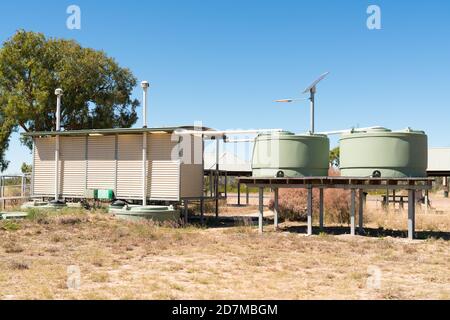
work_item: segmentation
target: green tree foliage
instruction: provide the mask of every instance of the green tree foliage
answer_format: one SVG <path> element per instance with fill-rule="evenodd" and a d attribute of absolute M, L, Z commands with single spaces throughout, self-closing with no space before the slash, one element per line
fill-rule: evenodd
<path fill-rule="evenodd" d="M 32 165 L 30 164 L 28 164 L 24 162 L 21 167 L 21 172 L 24 174 L 32 173 Z"/>
<path fill-rule="evenodd" d="M 338 168 L 340 165 L 340 149 L 338 146 L 330 151 L 330 162 L 331 166 Z"/>
<path fill-rule="evenodd" d="M 5 160 L 5 152 L 9 146 L 9 142 L 11 133 L 14 126 L 11 124 L 11 120 L 6 120 L 3 116 L 1 110 L 2 110 L 0 106 L 0 108 L 0 172 L 4 171 L 7 167 L 9 163 L 9 162 Z"/>
<path fill-rule="evenodd" d="M 66 130 L 88 129 L 97 128 L 131 127 L 137 120 L 136 109 L 140 102 L 131 99 L 131 92 L 138 82 L 129 69 L 121 68 L 114 59 L 107 56 L 104 52 L 81 47 L 76 41 L 51 38 L 47 38 L 42 34 L 20 30 L 11 38 L 5 42 L 0 51 L 0 171 L 4 170 L 8 164 L 3 158 L 8 145 L 11 133 L 21 128 L 25 131 L 49 131 L 55 129 L 56 115 L 56 99 L 53 91 L 60 86 L 64 91 L 62 105 L 61 126 Z M 31 147 L 30 141 L 24 140 L 22 142 Z"/>

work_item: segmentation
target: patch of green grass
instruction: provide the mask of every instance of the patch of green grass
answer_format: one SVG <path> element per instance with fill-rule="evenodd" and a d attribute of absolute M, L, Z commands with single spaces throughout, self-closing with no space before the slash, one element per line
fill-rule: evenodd
<path fill-rule="evenodd" d="M 20 229 L 20 224 L 19 224 L 15 222 L 10 220 L 8 220 L 0 222 L 0 230 L 9 231 L 16 231 Z"/>
<path fill-rule="evenodd" d="M 27 210 L 28 215 L 27 218 L 28 219 L 35 222 L 40 220 L 45 219 L 48 217 L 48 212 L 46 211 L 32 208 Z"/>

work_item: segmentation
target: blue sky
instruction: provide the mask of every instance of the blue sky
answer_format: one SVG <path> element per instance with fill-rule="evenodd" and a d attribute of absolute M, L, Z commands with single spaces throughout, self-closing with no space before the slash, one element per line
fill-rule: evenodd
<path fill-rule="evenodd" d="M 428 132 L 430 146 L 450 146 L 450 40 L 450 2 L 446 0 L 416 1 L 345 0 L 341 1 L 234 0 L 94 1 L 59 1 L 0 1 L 0 42 L 6 41 L 19 28 L 42 32 L 49 36 L 75 39 L 84 46 L 104 50 L 122 65 L 130 68 L 139 80 L 151 81 L 149 122 L 151 126 L 189 124 L 202 120 L 206 126 L 222 129 L 279 128 L 303 133 L 309 126 L 309 109 L 307 103 L 292 105 L 273 104 L 274 99 L 301 96 L 301 90 L 318 75 L 331 70 L 331 75 L 318 88 L 316 119 L 316 130 L 321 131 L 380 125 L 395 129 L 410 127 Z M 28 150 L 20 145 L 16 134 L 6 157 L 12 162 L 8 173 L 17 172 L 22 162 L 31 160 Z M 66 8 L 72 4 L 79 5 L 82 13 L 81 30 L 67 30 L 66 25 Z M 372 4 L 380 6 L 382 15 L 382 30 L 370 30 L 366 27 L 367 7 Z M 138 87 L 135 91 L 136 98 L 142 96 Z"/>

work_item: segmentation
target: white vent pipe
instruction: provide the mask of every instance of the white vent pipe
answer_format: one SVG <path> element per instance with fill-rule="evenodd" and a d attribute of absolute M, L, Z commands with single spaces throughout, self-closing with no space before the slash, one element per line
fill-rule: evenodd
<path fill-rule="evenodd" d="M 55 201 L 59 201 L 59 161 L 60 151 L 59 153 L 60 145 L 60 139 L 59 135 L 56 135 L 55 138 L 55 193 Z M 61 128 L 60 129 L 61 117 L 61 98 L 63 94 L 63 90 L 59 88 L 55 90 L 55 94 L 57 97 L 56 121 L 56 132 L 60 132 Z"/>
<path fill-rule="evenodd" d="M 143 127 L 146 128 L 147 128 L 147 92 L 150 85 L 148 81 L 143 81 L 141 82 L 141 86 L 143 89 Z"/>
<path fill-rule="evenodd" d="M 221 131 L 213 130 L 206 131 L 196 130 L 183 130 L 175 131 L 174 134 L 177 135 L 202 135 L 206 137 L 221 137 L 229 135 L 236 135 L 257 134 L 264 133 L 281 132 L 284 130 L 282 129 L 260 129 L 256 130 L 225 130 Z"/>
<path fill-rule="evenodd" d="M 147 175 L 147 132 L 144 132 L 143 135 L 142 161 L 142 200 L 143 206 L 147 206 L 147 186 L 148 182 Z M 148 99 L 147 92 L 150 85 L 148 81 L 142 81 L 141 86 L 143 89 L 143 128 L 147 128 L 147 103 Z"/>

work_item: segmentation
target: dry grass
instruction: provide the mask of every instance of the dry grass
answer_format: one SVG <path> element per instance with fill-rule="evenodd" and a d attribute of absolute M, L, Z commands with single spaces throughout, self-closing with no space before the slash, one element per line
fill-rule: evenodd
<path fill-rule="evenodd" d="M 450 247 L 448 241 L 441 239 L 418 240 L 410 242 L 402 238 L 333 236 L 323 234 L 307 237 L 295 232 L 268 232 L 260 236 L 253 227 L 244 225 L 226 228 L 168 228 L 147 223 L 125 222 L 100 213 L 89 214 L 66 211 L 61 215 L 35 214 L 31 219 L 17 222 L 17 228 L 1 228 L 5 222 L 0 222 L 0 299 L 317 299 L 433 299 L 450 299 Z M 418 228 L 450 231 L 450 214 L 430 218 L 418 215 Z M 80 287 L 74 289 L 67 285 L 69 266 L 77 266 L 81 272 Z M 369 226 L 376 228 L 378 223 L 397 223 L 393 212 L 387 217 L 373 214 L 368 221 Z M 381 274 L 380 286 L 368 286 L 378 270 Z M 287 230 L 303 225 L 290 223 L 284 226 Z M 398 219 L 398 224 L 404 229 L 405 220 Z"/>

